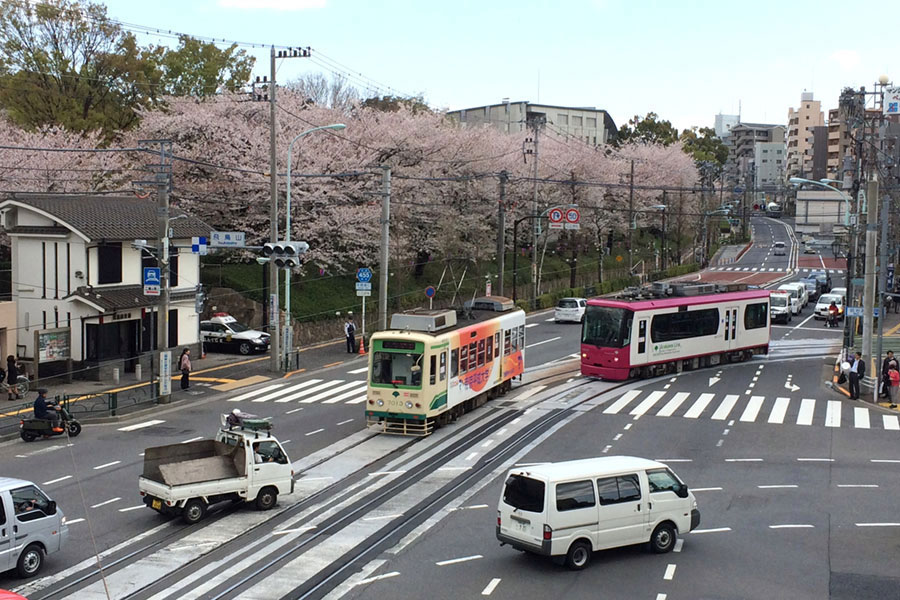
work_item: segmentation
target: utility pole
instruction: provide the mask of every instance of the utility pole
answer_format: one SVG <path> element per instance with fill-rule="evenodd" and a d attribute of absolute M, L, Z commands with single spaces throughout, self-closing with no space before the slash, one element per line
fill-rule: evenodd
<path fill-rule="evenodd" d="M 277 165 L 276 144 L 276 52 L 273 45 L 270 51 L 270 80 L 268 88 L 268 92 L 270 107 L 270 163 L 269 167 L 270 177 L 270 242 L 274 244 L 278 242 Z M 269 309 L 270 357 L 270 370 L 274 372 L 281 372 L 281 349 L 280 326 L 281 321 L 278 297 L 280 269 L 269 267 L 269 286 L 270 296 L 268 300 Z"/>
<path fill-rule="evenodd" d="M 635 224 L 633 208 L 634 192 L 634 161 L 633 158 L 630 162 L 629 191 L 629 211 L 628 234 L 627 238 L 628 242 L 629 266 L 629 276 L 633 275 L 633 231 Z"/>
<path fill-rule="evenodd" d="M 877 340 L 877 348 L 874 365 L 877 369 L 881 364 L 882 358 L 885 311 L 884 297 L 887 292 L 887 266 L 889 262 L 888 236 L 890 203 L 890 195 L 885 193 L 882 201 L 881 212 L 881 236 L 878 278 L 878 293 L 879 327 L 879 334 Z M 877 403 L 880 372 L 878 372 L 874 389 L 873 402 Z M 873 376 L 877 373 L 873 370 Z M 875 203 L 874 197 L 871 202 Z"/>
<path fill-rule="evenodd" d="M 668 208 L 667 191 L 663 190 L 663 206 L 665 207 L 662 212 L 662 242 L 661 246 L 662 260 L 661 267 L 662 265 L 662 271 L 666 271 L 668 265 L 667 262 L 667 216 Z"/>
<path fill-rule="evenodd" d="M 539 137 L 540 130 L 545 121 L 545 116 L 535 114 L 530 122 L 534 130 L 533 149 L 534 158 L 533 181 L 533 193 L 532 216 L 535 220 L 532 232 L 532 279 L 533 289 L 531 303 L 531 307 L 535 306 L 539 293 L 538 262 L 537 256 L 538 248 L 539 215 L 538 204 L 538 159 Z"/>
<path fill-rule="evenodd" d="M 379 313 L 379 324 L 381 330 L 387 330 L 387 320 L 389 259 L 390 212 L 391 176 L 391 167 L 382 165 L 383 172 L 382 179 L 382 193 L 381 240 L 380 256 Z"/>
<path fill-rule="evenodd" d="M 874 322 L 875 288 L 876 253 L 877 243 L 879 181 L 870 179 L 867 183 L 867 216 L 865 242 L 865 260 L 863 304 L 864 310 L 862 353 L 864 360 L 872 361 L 872 338 Z M 876 382 L 879 374 L 873 372 Z"/>
<path fill-rule="evenodd" d="M 505 214 L 506 186 L 508 179 L 508 171 L 502 170 L 499 176 L 499 195 L 498 218 L 498 227 L 497 248 L 499 280 L 498 283 L 498 295 L 503 296 L 504 292 L 505 251 Z"/>

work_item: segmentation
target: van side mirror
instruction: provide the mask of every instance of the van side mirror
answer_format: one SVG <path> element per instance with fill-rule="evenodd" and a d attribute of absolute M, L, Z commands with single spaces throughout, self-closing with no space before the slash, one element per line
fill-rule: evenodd
<path fill-rule="evenodd" d="M 48 501 L 47 512 L 48 515 L 52 515 L 56 514 L 57 510 L 57 505 L 56 501 L 52 500 Z"/>
<path fill-rule="evenodd" d="M 688 498 L 688 486 L 685 484 L 681 484 L 676 488 L 675 492 L 678 497 L 683 498 Z"/>

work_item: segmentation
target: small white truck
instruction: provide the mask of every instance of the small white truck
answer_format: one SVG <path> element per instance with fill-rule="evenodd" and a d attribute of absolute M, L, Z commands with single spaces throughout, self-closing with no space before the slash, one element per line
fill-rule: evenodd
<path fill-rule="evenodd" d="M 226 425 L 225 418 L 214 440 L 202 440 L 149 448 L 145 450 L 143 473 L 139 480 L 139 491 L 146 506 L 163 514 L 179 515 L 189 525 L 203 519 L 211 505 L 228 500 L 235 502 L 254 502 L 257 509 L 268 510 L 276 505 L 278 494 L 293 493 L 294 483 L 292 465 L 280 442 L 271 434 L 271 424 L 264 420 L 245 421 L 238 425 Z"/>

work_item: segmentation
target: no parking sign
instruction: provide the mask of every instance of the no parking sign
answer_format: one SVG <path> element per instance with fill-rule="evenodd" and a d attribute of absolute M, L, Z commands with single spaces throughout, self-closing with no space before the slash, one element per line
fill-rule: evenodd
<path fill-rule="evenodd" d="M 549 220 L 549 229 L 564 229 L 564 212 L 562 208 L 556 207 L 551 209 L 548 214 Z"/>

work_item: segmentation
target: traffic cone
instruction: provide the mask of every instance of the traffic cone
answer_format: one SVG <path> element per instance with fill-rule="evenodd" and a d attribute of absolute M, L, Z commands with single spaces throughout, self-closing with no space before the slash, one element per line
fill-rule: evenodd
<path fill-rule="evenodd" d="M 365 340 L 364 338 L 360 338 L 359 350 L 358 354 L 361 355 L 365 355 L 366 353 L 364 343 L 365 345 Z"/>

